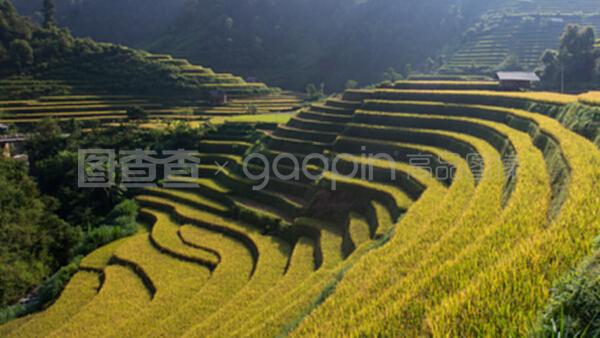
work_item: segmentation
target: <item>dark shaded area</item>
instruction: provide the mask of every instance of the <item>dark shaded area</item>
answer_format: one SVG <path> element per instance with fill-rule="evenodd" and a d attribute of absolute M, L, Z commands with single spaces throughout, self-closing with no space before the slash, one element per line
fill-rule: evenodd
<path fill-rule="evenodd" d="M 94 39 L 126 44 L 190 59 L 194 63 L 209 66 L 217 70 L 241 74 L 274 85 L 303 91 L 307 83 L 325 84 L 326 92 L 342 89 L 349 79 L 358 81 L 362 85 L 381 81 L 383 73 L 392 67 L 405 73 L 409 63 L 420 69 L 438 65 L 437 56 L 444 46 L 458 43 L 461 35 L 475 17 L 495 2 L 469 0 L 375 0 L 359 1 L 337 0 L 294 0 L 282 1 L 260 0 L 218 0 L 214 1 L 188 0 L 163 1 L 155 0 L 87 0 L 77 1 L 57 0 L 57 18 L 59 25 L 68 27 L 78 36 L 90 36 Z M 21 0 L 16 3 L 22 12 L 42 20 L 43 15 L 36 13 L 41 7 L 38 0 Z"/>

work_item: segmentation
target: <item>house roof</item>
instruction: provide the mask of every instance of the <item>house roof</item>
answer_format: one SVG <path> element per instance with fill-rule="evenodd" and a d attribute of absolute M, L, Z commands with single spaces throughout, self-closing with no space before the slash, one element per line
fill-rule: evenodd
<path fill-rule="evenodd" d="M 540 78 L 533 72 L 499 72 L 498 71 L 497 76 L 500 81 L 520 81 L 539 82 Z"/>
<path fill-rule="evenodd" d="M 0 124 L 0 130 L 8 130 L 9 128 L 9 126 L 4 124 Z"/>

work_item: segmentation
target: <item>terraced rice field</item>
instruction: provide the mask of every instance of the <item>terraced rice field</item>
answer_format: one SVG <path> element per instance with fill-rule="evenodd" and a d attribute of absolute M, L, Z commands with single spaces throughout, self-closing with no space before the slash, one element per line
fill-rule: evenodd
<path fill-rule="evenodd" d="M 273 131 L 250 125 L 224 124 L 205 138 L 197 151 L 201 161 L 199 179 L 172 178 L 197 184 L 194 189 L 144 189 L 135 197 L 142 207 L 141 218 L 150 231 L 122 240 L 90 255 L 57 302 L 43 312 L 0 327 L 3 337 L 74 337 L 83 334 L 90 337 L 275 337 L 285 335 L 296 337 L 526 336 L 548 300 L 552 285 L 592 251 L 592 241 L 600 231 L 600 150 L 589 140 L 573 132 L 548 115 L 525 110 L 532 102 L 554 105 L 596 101 L 594 93 L 580 97 L 547 93 L 512 93 L 483 90 L 490 84 L 401 83 L 395 88 L 354 90 L 304 109 Z M 265 180 L 243 174 L 244 156 L 253 150 L 272 160 L 282 154 L 292 154 L 300 162 L 306 160 L 308 170 L 292 180 L 272 176 L 260 191 L 252 188 Z M 336 156 L 336 170 L 309 157 L 314 153 Z M 273 164 L 281 174 L 295 176 L 290 160 Z M 256 174 L 265 170 L 265 162 L 252 161 L 249 170 Z M 432 86 L 451 86 L 453 90 L 423 89 Z M 357 175 L 344 175 L 359 167 Z M 458 85 L 474 90 L 456 90 Z"/>
<path fill-rule="evenodd" d="M 61 121 L 68 121 L 72 119 L 83 121 L 99 121 L 105 124 L 119 123 L 127 120 L 126 112 L 130 107 L 137 106 L 147 110 L 149 120 L 156 124 L 162 121 L 172 121 L 203 122 L 215 118 L 222 120 L 249 115 L 267 115 L 296 112 L 303 104 L 303 96 L 292 92 L 276 92 L 262 83 L 254 82 L 247 82 L 243 79 L 232 74 L 216 73 L 210 69 L 190 64 L 187 60 L 174 58 L 168 55 L 147 54 L 147 58 L 152 61 L 176 67 L 183 76 L 195 78 L 206 92 L 219 91 L 228 97 L 226 104 L 215 106 L 210 104 L 206 97 L 202 98 L 173 101 L 162 97 L 150 96 L 141 96 L 115 95 L 111 89 L 111 83 L 99 83 L 88 80 L 73 80 L 65 81 L 58 79 L 11 78 L 0 80 L 0 124 L 32 125 L 45 118 L 51 118 Z M 37 99 L 20 100 L 16 99 L 6 100 L 3 97 L 21 97 L 19 93 L 28 93 Z"/>
<path fill-rule="evenodd" d="M 226 73 L 215 73 L 212 69 L 190 64 L 188 60 L 174 58 L 169 55 L 149 54 L 145 57 L 153 61 L 172 66 L 177 67 L 184 76 L 196 79 L 208 90 L 223 90 L 230 94 L 248 94 L 248 92 L 254 92 L 257 94 L 263 94 L 268 92 L 268 87 L 262 83 L 253 83 L 247 82 L 243 79 L 232 74 Z"/>
<path fill-rule="evenodd" d="M 83 121 L 100 121 L 104 123 L 124 122 L 128 120 L 127 110 L 134 106 L 142 108 L 147 111 L 149 121 L 185 121 L 189 122 L 198 121 L 238 119 L 260 120 L 263 115 L 271 116 L 264 119 L 281 120 L 278 114 L 286 115 L 298 109 L 301 105 L 302 100 L 298 95 L 290 94 L 260 96 L 232 99 L 227 105 L 216 107 L 207 106 L 205 101 L 189 102 L 184 106 L 162 101 L 158 98 L 125 96 L 89 95 L 51 96 L 41 97 L 36 100 L 20 100 L 0 101 L 0 123 L 20 125 L 32 125 L 46 118 L 52 118 L 58 121 L 69 121 L 73 119 Z"/>
<path fill-rule="evenodd" d="M 532 3 L 520 0 L 509 13 L 504 8 L 497 12 L 491 11 L 488 15 L 485 29 L 471 35 L 467 40 L 442 68 L 442 72 L 451 74 L 470 73 L 477 70 L 492 70 L 499 66 L 509 56 L 516 56 L 522 66 L 529 70 L 534 70 L 540 63 L 540 58 L 545 50 L 558 48 L 560 36 L 568 24 L 576 24 L 595 27 L 597 35 L 600 30 L 600 5 L 592 1 L 586 4 L 561 1 L 530 4 Z M 509 2 L 503 2 L 503 6 L 510 7 Z M 587 9 L 582 12 L 582 7 Z"/>

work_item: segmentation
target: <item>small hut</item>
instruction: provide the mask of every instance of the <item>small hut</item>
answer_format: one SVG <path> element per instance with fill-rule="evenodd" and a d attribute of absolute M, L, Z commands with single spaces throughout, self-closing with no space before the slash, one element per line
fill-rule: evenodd
<path fill-rule="evenodd" d="M 501 89 L 506 90 L 513 90 L 515 91 L 525 89 L 531 89 L 536 83 L 540 82 L 540 79 L 535 72 L 498 72 L 496 75 L 500 83 Z"/>

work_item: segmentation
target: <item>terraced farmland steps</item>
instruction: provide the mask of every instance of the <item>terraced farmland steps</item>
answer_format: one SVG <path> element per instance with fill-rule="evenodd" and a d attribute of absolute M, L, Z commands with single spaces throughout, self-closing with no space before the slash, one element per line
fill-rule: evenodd
<path fill-rule="evenodd" d="M 390 300 L 392 292 L 388 291 L 381 295 L 381 301 L 379 307 L 385 306 L 391 310 L 381 310 L 382 317 L 373 317 L 373 315 L 378 313 L 376 308 L 364 308 L 362 302 L 356 299 L 356 292 L 357 288 L 353 287 L 352 284 L 346 284 L 350 293 L 334 294 L 334 299 L 325 301 L 325 304 L 318 308 L 313 315 L 310 316 L 308 320 L 304 321 L 305 325 L 301 324 L 301 328 L 297 331 L 299 336 L 306 335 L 317 335 L 320 333 L 318 332 L 325 333 L 320 331 L 322 327 L 327 327 L 327 334 L 349 334 L 353 336 L 363 335 L 382 334 L 396 335 L 401 334 L 407 334 L 407 332 L 414 332 L 411 334 L 418 334 L 423 327 L 422 322 L 418 319 L 424 320 L 424 317 L 413 317 L 417 314 L 427 314 L 427 309 L 431 309 L 431 305 L 424 306 L 428 296 L 426 295 L 435 295 L 435 291 L 427 283 L 427 279 L 423 280 L 422 277 L 411 277 L 415 274 L 410 273 L 408 279 L 417 285 L 423 285 L 420 287 L 426 287 L 421 291 L 410 295 L 410 291 L 406 289 L 410 284 L 403 283 L 397 284 L 398 289 L 405 298 L 398 298 L 403 302 L 399 304 Z M 545 169 L 547 166 L 550 173 L 552 170 L 551 165 L 553 160 L 546 152 L 548 149 L 543 145 L 548 143 L 548 139 L 545 141 L 539 141 L 540 136 L 544 138 L 544 134 L 549 135 L 553 135 L 549 128 L 540 133 L 540 132 L 537 128 L 541 127 L 543 121 L 557 130 L 563 130 L 564 134 L 564 128 L 559 126 L 557 122 L 551 120 L 546 117 L 538 116 L 525 112 L 518 112 L 514 110 L 507 110 L 503 112 L 507 117 L 516 116 L 529 118 L 531 121 L 535 121 L 533 126 L 522 121 L 518 122 L 511 122 L 511 119 L 501 119 L 500 121 L 516 128 L 530 133 L 532 138 L 535 140 L 537 147 L 544 151 L 546 156 L 544 161 L 539 150 L 536 150 L 531 141 L 527 141 L 523 136 L 522 133 L 520 137 L 524 140 L 519 142 L 524 145 L 529 143 L 529 148 L 532 153 L 538 153 L 537 158 L 537 169 L 531 170 L 522 164 L 517 173 L 517 177 L 522 178 L 527 172 L 531 175 L 540 177 L 533 186 L 540 187 L 545 187 L 547 193 L 543 193 L 539 196 L 549 195 L 549 181 L 550 183 L 549 176 L 544 177 L 539 175 L 539 173 L 548 175 Z M 360 304 L 361 307 L 365 316 L 364 322 L 364 326 L 356 325 L 357 316 L 353 315 L 352 323 L 339 323 L 339 318 L 350 318 L 350 316 L 344 316 L 340 314 L 340 301 L 343 301 L 349 304 Z M 437 334 L 441 334 L 449 331 L 443 331 L 446 330 L 452 329 L 454 324 L 451 320 L 457 317 L 448 317 L 448 321 L 446 326 L 438 326 L 439 322 L 431 318 L 435 317 L 427 317 L 427 323 L 436 329 Z M 523 216 L 528 215 L 537 215 L 538 220 L 532 219 L 530 224 L 534 226 L 531 230 L 535 229 L 536 224 L 544 224 L 546 219 L 543 211 L 536 210 L 535 212 L 527 213 L 528 212 L 522 213 Z M 410 106 L 414 102 L 408 102 L 402 105 L 402 102 L 388 102 L 396 104 L 393 107 L 395 111 L 407 112 L 406 108 Z M 355 276 L 353 277 L 347 276 L 347 279 L 343 280 L 341 284 L 343 285 L 346 281 L 350 282 L 355 277 L 357 277 L 357 281 L 360 281 L 360 289 L 364 289 L 365 280 L 364 279 L 365 274 L 360 277 Z M 404 114 L 394 113 L 387 116 L 390 118 L 394 118 L 398 117 L 398 126 L 406 127 L 404 122 L 409 120 L 400 120 Z M 480 307 L 470 308 L 476 311 L 480 309 L 490 311 L 502 308 L 500 307 L 492 307 L 488 305 L 480 304 Z M 476 258 L 482 257 L 481 253 L 477 254 L 471 251 L 468 255 L 469 249 L 466 250 L 462 259 L 468 259 L 468 257 Z M 440 114 L 448 114 L 447 105 L 438 105 L 434 111 Z M 553 200 L 559 199 L 558 195 L 563 194 L 567 191 L 566 186 L 561 186 L 554 195 Z M 523 335 L 523 331 L 508 331 L 511 330 L 517 330 L 519 323 L 514 323 L 515 327 L 507 328 L 504 324 L 501 328 L 507 332 L 519 332 Z M 333 325 L 328 324 L 323 318 L 331 315 L 335 316 L 337 322 Z M 533 164 L 530 160 L 534 157 L 522 155 L 524 151 L 517 150 L 517 155 L 528 158 L 527 166 L 531 166 Z M 454 265 L 455 268 L 464 268 L 465 261 L 455 261 L 448 266 Z M 515 199 L 522 194 L 519 187 L 521 185 L 517 182 L 517 187 L 511 199 Z M 452 278 L 456 276 L 461 276 L 461 274 L 452 274 L 447 277 L 448 283 L 456 283 Z M 566 204 L 562 202 L 554 205 L 557 209 L 566 208 Z M 422 111 L 432 113 L 431 106 L 423 106 Z M 448 284 L 440 284 L 440 288 L 446 292 L 448 292 Z M 389 125 L 389 120 L 387 123 L 384 119 L 379 119 L 381 125 Z M 539 200 L 538 198 L 532 197 L 528 198 L 522 197 L 524 201 L 529 200 Z M 512 207 L 509 204 L 508 208 L 520 208 L 518 203 L 514 203 Z M 385 255 L 383 252 L 378 253 L 378 257 L 373 257 L 374 261 L 378 260 L 380 256 Z M 544 231 L 545 227 L 544 225 L 536 230 L 538 233 Z M 595 227 L 588 228 L 588 234 L 594 237 L 594 232 L 589 231 Z M 561 150 L 563 158 L 566 161 L 567 156 L 563 149 Z M 591 150 L 592 156 L 597 156 L 597 149 L 595 150 Z M 510 265 L 503 265 L 504 271 L 508 271 Z M 463 105 L 462 110 L 455 110 L 461 115 L 465 110 Z M 479 118 L 486 118 L 481 113 L 477 115 L 473 115 Z M 339 331 L 331 331 L 334 325 L 338 327 Z M 439 308 L 436 313 L 441 314 L 444 308 Z M 389 290 L 384 287 L 382 288 L 376 288 L 373 290 Z M 488 319 L 493 317 L 490 312 L 487 317 L 482 317 Z M 470 290 L 473 291 L 472 295 L 475 296 L 475 286 Z M 445 272 L 441 273 L 439 271 L 435 273 L 443 276 Z M 460 315 L 459 312 L 452 312 L 455 316 Z M 449 240 L 454 240 L 450 235 L 446 237 Z M 365 93 L 363 98 L 367 99 L 369 95 Z M 500 110 L 490 109 L 490 111 L 496 111 L 500 114 Z M 386 280 L 386 274 L 382 274 L 383 280 Z M 469 324 L 469 319 L 465 318 L 464 322 Z M 488 283 L 493 283 L 492 279 L 487 279 Z M 341 292 L 342 288 L 338 287 L 336 291 Z M 511 214 L 510 209 L 507 209 L 506 213 Z M 366 297 L 372 299 L 372 295 L 366 295 Z M 333 311 L 329 314 L 326 309 L 332 310 Z M 427 115 L 422 115 L 423 119 L 427 118 Z M 576 140 L 579 136 L 572 135 Z M 447 259 L 447 256 L 440 256 L 444 259 Z M 490 297 L 497 299 L 491 293 Z M 381 325 L 382 321 L 390 324 L 385 324 Z M 556 140 L 555 136 L 551 136 L 552 139 Z M 473 245 L 471 250 L 478 246 Z M 352 93 L 356 98 L 357 93 Z M 519 216 L 512 215 L 509 217 L 517 217 Z M 396 107 L 402 107 L 396 111 Z M 544 182 L 543 186 L 538 182 Z M 452 298 L 458 299 L 458 295 Z M 531 303 L 525 303 L 520 305 L 526 305 Z M 414 208 L 409 211 L 409 215 L 413 210 Z M 463 330 L 455 333 L 462 332 L 467 332 Z M 478 243 L 481 241 L 474 241 L 474 243 Z M 417 124 L 421 127 L 424 124 Z M 497 246 L 496 242 L 492 247 Z M 453 303 L 446 303 L 449 306 Z M 529 312 L 530 315 L 536 312 Z M 596 230 L 598 224 L 596 220 Z M 536 238 L 532 234 L 531 238 Z M 439 128 L 443 125 L 438 124 Z M 473 116 L 468 114 L 464 116 Z M 516 145 L 518 143 L 514 142 L 512 143 Z M 522 244 L 516 244 L 517 247 Z M 479 275 L 485 275 L 483 272 Z M 520 298 L 514 298 L 515 301 Z M 396 315 L 391 315 L 392 313 L 396 313 Z M 523 330 L 524 326 L 519 329 Z M 423 93 L 423 97 L 427 96 Z M 404 219 L 406 221 L 409 216 Z M 581 243 L 585 245 L 585 241 Z M 562 160 L 558 159 L 559 163 Z M 508 224 L 513 223 L 509 221 Z M 466 325 L 464 329 L 468 328 Z M 522 209 L 520 212 L 524 212 Z M 398 94 L 401 95 L 400 91 Z M 441 129 L 446 129 L 442 127 Z M 588 147 L 590 146 L 588 142 Z M 524 248 L 524 243 L 522 247 Z M 459 239 L 460 237 L 455 238 Z"/>
<path fill-rule="evenodd" d="M 278 336 L 348 336 L 487 335 L 522 336 L 531 333 L 531 324 L 549 299 L 550 287 L 591 250 L 591 242 L 600 229 L 600 152 L 591 142 L 573 133 L 548 116 L 521 110 L 529 100 L 548 101 L 548 94 L 465 91 L 419 91 L 391 88 L 345 92 L 343 98 L 331 99 L 301 113 L 264 139 L 249 128 L 239 129 L 229 124 L 209 135 L 198 150 L 203 178 L 178 180 L 197 182 L 195 190 L 150 188 L 136 196 L 150 232 L 126 239 L 84 265 L 109 277 L 100 291 L 71 302 L 80 309 L 68 311 L 87 324 L 102 306 L 119 306 L 113 315 L 98 314 L 101 322 L 89 335 L 114 337 L 163 336 L 273 337 Z M 256 150 L 269 159 L 289 151 L 301 161 L 312 151 L 337 156 L 340 168 L 364 165 L 372 168 L 372 176 L 345 177 L 315 163 L 311 168 L 324 175 L 317 179 L 302 176 L 298 181 L 270 180 L 263 191 L 251 190 L 258 182 L 242 173 L 244 155 Z M 51 309 L 5 330 L 28 337 L 49 335 L 76 336 L 83 324 L 67 321 L 51 325 L 45 317 Z M 127 305 L 111 280 L 126 281 L 137 301 Z M 427 156 L 427 164 L 413 162 L 410 155 Z M 567 96 L 552 96 L 552 101 L 578 100 Z M 365 152 L 391 155 L 379 158 L 365 157 Z M 269 164 L 254 163 L 253 169 L 259 171 Z M 130 265 L 114 265 L 116 256 Z M 280 164 L 281 171 L 291 170 L 287 164 Z M 215 162 L 230 162 L 222 169 Z"/>

